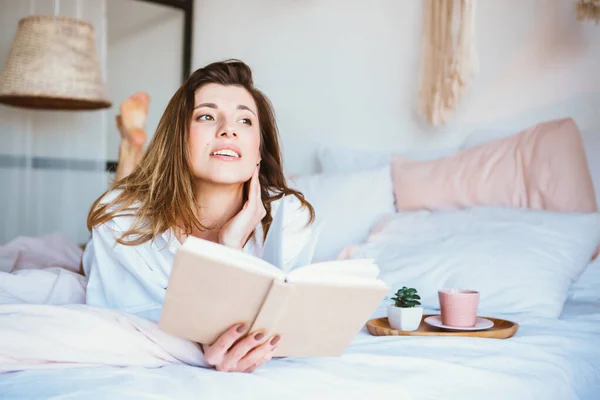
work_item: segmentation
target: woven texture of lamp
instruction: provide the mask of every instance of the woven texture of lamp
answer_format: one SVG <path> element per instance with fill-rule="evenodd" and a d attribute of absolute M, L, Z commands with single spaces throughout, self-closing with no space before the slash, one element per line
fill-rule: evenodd
<path fill-rule="evenodd" d="M 61 16 L 30 16 L 20 20 L 7 62 L 0 78 L 0 103 L 13 106 L 37 109 L 62 110 L 93 110 L 111 107 L 95 47 L 93 26 L 87 22 L 76 18 Z"/>
<path fill-rule="evenodd" d="M 593 20 L 596 24 L 600 24 L 600 0 L 579 0 L 577 7 L 577 18 L 580 20 Z"/>

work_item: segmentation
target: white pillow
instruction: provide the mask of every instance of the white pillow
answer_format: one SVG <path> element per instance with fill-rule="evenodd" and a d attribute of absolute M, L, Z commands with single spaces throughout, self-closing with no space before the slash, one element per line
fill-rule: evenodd
<path fill-rule="evenodd" d="M 317 151 L 317 157 L 321 172 L 326 173 L 345 173 L 362 171 L 370 169 L 379 168 L 390 164 L 391 156 L 396 152 L 385 151 L 365 150 L 349 148 L 341 146 L 320 146 Z M 457 149 L 435 149 L 428 151 L 418 151 L 403 153 L 397 153 L 409 158 L 419 160 L 430 160 L 440 158 L 454 153 Z"/>
<path fill-rule="evenodd" d="M 354 249 L 350 258 L 374 257 L 381 270 L 380 278 L 391 286 L 390 295 L 403 286 L 415 287 L 419 292 L 425 307 L 439 309 L 438 289 L 447 288 L 471 289 L 480 291 L 479 315 L 499 313 L 518 313 L 555 318 L 559 316 L 571 285 L 583 272 L 600 240 L 600 213 L 566 213 L 510 208 L 481 207 L 454 211 L 436 212 L 425 211 L 398 213 L 389 220 L 381 231 L 375 234 L 364 244 Z"/>
<path fill-rule="evenodd" d="M 316 217 L 315 221 L 316 227 L 322 226 L 322 230 L 316 247 L 313 262 L 335 259 L 346 246 L 362 243 L 367 237 L 371 227 L 383 217 L 395 212 L 395 208 L 390 165 L 381 168 L 361 172 L 345 174 L 318 174 L 301 176 L 290 179 L 291 185 L 302 192 L 315 209 Z"/>
<path fill-rule="evenodd" d="M 598 258 L 588 265 L 583 273 L 570 289 L 569 294 L 569 298 L 577 300 L 592 300 L 596 302 L 600 302 L 600 258 Z"/>

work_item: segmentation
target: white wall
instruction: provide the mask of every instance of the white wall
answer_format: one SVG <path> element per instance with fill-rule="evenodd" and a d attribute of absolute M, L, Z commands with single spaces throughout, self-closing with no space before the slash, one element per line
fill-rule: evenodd
<path fill-rule="evenodd" d="M 107 5 L 108 17 L 108 86 L 113 105 L 109 111 L 109 123 L 107 135 L 107 154 L 110 160 L 116 160 L 118 156 L 119 134 L 114 123 L 121 102 L 136 91 L 146 91 L 151 97 L 147 125 L 148 139 L 152 136 L 169 100 L 181 84 L 182 75 L 183 29 L 183 12 L 169 7 L 131 0 L 110 0 Z"/>
<path fill-rule="evenodd" d="M 478 0 L 476 27 L 480 70 L 471 89 L 446 127 L 439 129 L 430 128 L 415 116 L 422 19 L 422 2 L 411 0 L 258 0 L 251 1 L 221 0 L 195 0 L 193 68 L 199 68 L 209 62 L 226 58 L 241 58 L 253 68 L 256 84 L 273 100 L 283 142 L 286 168 L 289 173 L 304 173 L 316 170 L 314 155 L 319 144 L 337 144 L 361 148 L 401 150 L 452 146 L 459 143 L 468 132 L 482 127 L 517 130 L 541 120 L 565 116 L 573 116 L 582 129 L 600 129 L 600 26 L 576 20 L 575 1 L 559 0 Z"/>
<path fill-rule="evenodd" d="M 0 244 L 20 235 L 36 236 L 58 231 L 78 242 L 85 242 L 89 235 L 86 226 L 86 218 L 91 204 L 107 187 L 107 175 L 104 170 L 105 162 L 105 133 L 106 111 L 82 111 L 74 112 L 30 110 L 0 105 L 0 203 Z M 16 32 L 19 19 L 34 13 L 40 15 L 54 15 L 54 0 L 19 1 L 13 0 L 0 0 L 0 68 L 4 67 Z M 94 27 L 96 47 L 101 66 L 105 74 L 105 51 L 106 37 L 104 12 L 105 0 L 90 1 L 64 0 L 60 2 L 59 15 L 78 16 L 92 23 Z M 45 165 L 34 167 L 34 160 L 42 160 Z M 6 162 L 19 159 L 25 162 Z"/>

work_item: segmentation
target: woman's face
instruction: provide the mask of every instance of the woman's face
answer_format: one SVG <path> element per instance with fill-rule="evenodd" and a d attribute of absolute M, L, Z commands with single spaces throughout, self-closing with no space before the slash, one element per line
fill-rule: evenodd
<path fill-rule="evenodd" d="M 250 179 L 260 159 L 260 131 L 257 107 L 252 96 L 245 88 L 237 86 L 226 86 L 211 83 L 203 86 L 196 91 L 194 108 L 190 125 L 190 135 L 189 142 L 193 173 L 197 179 L 214 184 L 233 184 L 246 182 Z"/>

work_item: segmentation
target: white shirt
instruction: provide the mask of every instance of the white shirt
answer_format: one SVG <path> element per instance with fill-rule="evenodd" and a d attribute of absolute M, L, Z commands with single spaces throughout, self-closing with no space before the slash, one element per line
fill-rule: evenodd
<path fill-rule="evenodd" d="M 134 246 L 121 245 L 115 241 L 132 225 L 135 216 L 116 216 L 110 221 L 92 229 L 92 236 L 84 251 L 83 260 L 83 268 L 88 279 L 86 304 L 117 309 L 156 321 L 159 320 L 175 252 L 182 245 L 170 230 L 164 232 L 153 240 Z M 305 227 L 309 217 L 308 209 L 302 208 L 300 201 L 294 196 L 287 196 L 272 203 L 272 215 L 275 216 L 281 201 L 285 201 L 282 246 L 284 268 L 292 265 L 311 237 L 311 226 Z M 262 255 L 263 235 L 262 224 L 258 224 L 252 239 L 244 246 L 244 251 L 259 257 Z M 107 203 L 116 197 L 117 193 L 111 192 L 105 196 L 103 203 Z"/>

